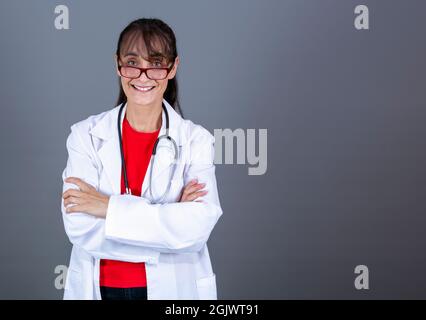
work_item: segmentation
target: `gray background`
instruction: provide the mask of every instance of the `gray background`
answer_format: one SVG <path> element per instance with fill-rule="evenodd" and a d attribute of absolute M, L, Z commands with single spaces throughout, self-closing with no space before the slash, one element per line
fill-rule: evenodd
<path fill-rule="evenodd" d="M 217 275 L 218 297 L 222 299 L 327 299 L 426 298 L 426 227 L 425 112 L 426 3 L 422 1 L 283 0 L 253 1 L 157 1 L 4 1 L 0 2 L 1 49 L 0 54 L 2 111 L 0 133 L 2 152 L 1 162 L 0 267 L 0 299 L 62 298 L 62 291 L 54 288 L 55 266 L 68 263 L 71 247 L 65 234 L 60 213 L 61 175 L 66 163 L 66 138 L 73 123 L 114 107 L 118 91 L 113 56 L 119 33 L 131 20 L 141 17 L 158 17 L 167 22 L 176 32 L 181 63 L 178 75 L 184 116 L 212 131 L 216 128 L 268 128 L 268 170 L 264 176 L 248 176 L 248 165 L 217 165 L 217 176 L 221 202 L 224 213 L 208 241 L 213 267 Z M 357 31 L 354 27 L 354 6 L 367 3 L 370 10 L 370 31 Z M 360 264 L 368 265 L 370 272 L 370 290 L 354 289 L 354 267 Z M 54 8 L 61 3 L 70 8 L 70 30 L 56 30 Z"/>

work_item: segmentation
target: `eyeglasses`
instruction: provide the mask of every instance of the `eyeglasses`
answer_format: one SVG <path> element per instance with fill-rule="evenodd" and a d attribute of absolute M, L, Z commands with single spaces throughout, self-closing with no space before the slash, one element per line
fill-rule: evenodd
<path fill-rule="evenodd" d="M 161 80 L 165 79 L 173 67 L 174 63 L 169 67 L 157 68 L 159 67 L 149 68 L 142 68 L 130 66 L 123 66 L 119 65 L 118 60 L 117 61 L 118 69 L 121 76 L 132 79 L 135 79 L 140 77 L 142 73 L 146 72 L 145 73 L 147 77 L 148 78 L 152 80 Z"/>

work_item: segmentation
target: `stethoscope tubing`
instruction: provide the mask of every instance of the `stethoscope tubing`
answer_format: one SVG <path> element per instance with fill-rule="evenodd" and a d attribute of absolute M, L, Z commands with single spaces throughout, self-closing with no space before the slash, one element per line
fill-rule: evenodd
<path fill-rule="evenodd" d="M 151 198 L 153 199 L 152 190 L 152 174 L 154 167 L 155 157 L 157 149 L 158 142 L 162 139 L 167 139 L 172 143 L 174 151 L 174 163 L 168 183 L 166 190 L 160 198 L 152 202 L 161 203 L 169 192 L 171 185 L 171 181 L 174 175 L 176 168 L 176 163 L 178 159 L 178 150 L 177 145 L 175 141 L 169 134 L 169 117 L 168 112 L 163 102 L 162 106 L 165 113 L 166 121 L 166 134 L 158 137 L 155 143 L 152 151 L 150 176 L 149 185 L 149 190 Z M 122 112 L 124 108 L 126 102 L 123 102 L 119 110 L 117 123 L 118 129 L 119 140 L 122 168 L 124 177 L 125 189 L 126 194 L 132 194 L 129 186 L 127 173 L 124 155 L 122 139 L 122 134 L 121 125 L 122 123 L 121 118 Z"/>

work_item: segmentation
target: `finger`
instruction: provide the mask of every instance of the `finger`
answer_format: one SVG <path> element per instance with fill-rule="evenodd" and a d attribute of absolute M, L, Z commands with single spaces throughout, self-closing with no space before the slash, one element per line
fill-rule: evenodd
<path fill-rule="evenodd" d="M 186 197 L 186 201 L 193 201 L 198 198 L 205 195 L 209 191 L 204 190 L 202 191 L 195 192 L 191 194 Z"/>
<path fill-rule="evenodd" d="M 69 177 L 64 180 L 64 181 L 68 183 L 72 183 L 78 186 L 79 187 L 81 191 L 85 191 L 87 192 L 94 188 L 93 187 L 85 182 L 81 179 L 76 177 Z"/>
<path fill-rule="evenodd" d="M 191 186 L 187 188 L 185 188 L 184 193 L 187 195 L 197 191 L 205 187 L 206 184 L 204 183 L 198 183 L 196 184 Z"/>
<path fill-rule="evenodd" d="M 197 183 L 198 181 L 199 180 L 195 178 L 195 179 L 190 180 L 184 188 L 190 187 L 191 186 Z"/>
<path fill-rule="evenodd" d="M 67 208 L 66 209 L 66 213 L 83 212 L 84 212 L 83 210 L 83 206 L 81 205 L 73 205 L 75 206 L 71 206 Z"/>
<path fill-rule="evenodd" d="M 191 194 L 186 197 L 186 201 L 192 201 L 208 193 L 208 191 L 206 190 L 201 191 L 195 192 Z"/>
<path fill-rule="evenodd" d="M 67 198 L 71 196 L 75 196 L 80 197 L 82 196 L 82 191 L 74 189 L 69 189 L 63 193 L 62 198 L 66 199 Z"/>
<path fill-rule="evenodd" d="M 85 202 L 86 201 L 82 198 L 72 196 L 68 197 L 68 198 L 64 200 L 64 206 L 66 206 L 70 204 L 81 204 Z"/>
<path fill-rule="evenodd" d="M 182 197 L 186 198 L 192 194 L 193 193 L 198 191 L 203 188 L 203 186 L 199 184 L 198 184 L 191 187 L 187 188 L 182 191 Z"/>

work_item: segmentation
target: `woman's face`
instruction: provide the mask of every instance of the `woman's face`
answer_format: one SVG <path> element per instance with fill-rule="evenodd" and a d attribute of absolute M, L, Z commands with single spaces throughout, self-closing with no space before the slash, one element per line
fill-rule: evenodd
<path fill-rule="evenodd" d="M 117 67 L 116 70 L 121 79 L 121 84 L 129 103 L 140 105 L 154 105 L 158 104 L 161 105 L 164 94 L 167 88 L 168 80 L 173 78 L 176 75 L 177 67 L 179 63 L 179 57 L 176 57 L 172 70 L 168 74 L 166 78 L 162 80 L 153 80 L 148 78 L 145 71 L 142 73 L 139 78 L 132 79 L 121 76 Z M 160 58 L 151 59 L 151 61 L 144 60 L 137 50 L 130 50 L 121 55 L 119 63 L 122 66 L 130 66 L 142 68 L 148 68 L 171 67 L 172 62 L 167 63 L 164 58 L 158 57 Z"/>

